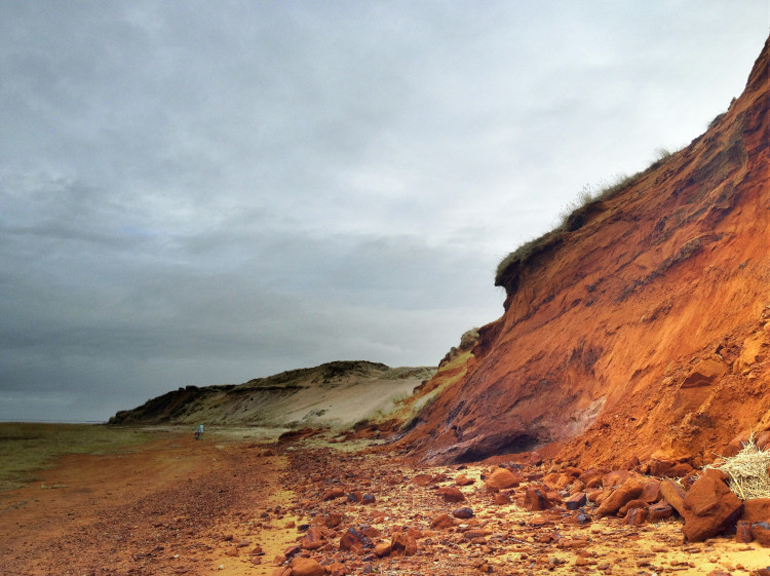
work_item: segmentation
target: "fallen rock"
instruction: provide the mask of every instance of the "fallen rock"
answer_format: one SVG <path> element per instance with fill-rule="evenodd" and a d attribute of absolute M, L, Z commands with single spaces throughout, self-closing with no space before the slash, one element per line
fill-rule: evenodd
<path fill-rule="evenodd" d="M 291 567 L 293 576 L 324 576 L 326 572 L 325 568 L 313 559 L 301 557 L 297 557 L 292 560 Z"/>
<path fill-rule="evenodd" d="M 390 544 L 391 554 L 409 556 L 414 555 L 417 551 L 417 544 L 415 539 L 407 534 L 401 533 L 394 534 L 394 535 Z"/>
<path fill-rule="evenodd" d="M 568 510 L 576 510 L 586 505 L 587 501 L 587 496 L 584 492 L 580 492 L 571 496 L 566 500 L 565 505 Z"/>
<path fill-rule="evenodd" d="M 741 516 L 741 520 L 745 520 L 752 524 L 759 522 L 770 522 L 770 498 L 757 498 L 744 501 L 744 508 Z"/>
<path fill-rule="evenodd" d="M 658 522 L 669 519 L 673 514 L 673 507 L 665 502 L 658 502 L 648 507 L 648 521 L 652 523 Z"/>
<path fill-rule="evenodd" d="M 736 528 L 736 536 L 735 538 L 736 542 L 743 544 L 747 544 L 753 541 L 754 539 L 751 533 L 751 523 L 747 521 L 743 520 L 738 520 Z"/>
<path fill-rule="evenodd" d="M 763 547 L 770 547 L 770 523 L 766 522 L 759 522 L 751 525 L 751 534 L 755 540 Z"/>
<path fill-rule="evenodd" d="M 686 539 L 691 542 L 699 542 L 718 534 L 732 527 L 740 516 L 743 508 L 743 503 L 729 488 L 726 483 L 727 476 L 724 472 L 714 469 L 706 469 L 703 474 L 694 484 L 685 497 L 683 515 L 685 521 L 683 532 Z"/>
<path fill-rule="evenodd" d="M 391 544 L 383 542 L 375 545 L 375 553 L 378 557 L 382 557 L 386 556 L 390 554 L 392 550 Z"/>
<path fill-rule="evenodd" d="M 451 527 L 454 525 L 454 521 L 448 514 L 444 513 L 434 518 L 430 525 L 430 529 L 443 529 Z"/>
<path fill-rule="evenodd" d="M 541 511 L 549 509 L 551 505 L 545 493 L 540 488 L 530 486 L 526 489 L 523 506 L 526 510 L 533 511 Z"/>
<path fill-rule="evenodd" d="M 463 474 L 459 474 L 455 479 L 455 484 L 459 486 L 466 486 L 471 485 L 475 483 L 475 479 L 471 478 L 468 477 Z"/>
<path fill-rule="evenodd" d="M 340 488 L 334 488 L 325 493 L 323 497 L 323 501 L 328 501 L 345 496 L 345 491 Z"/>
<path fill-rule="evenodd" d="M 647 508 L 641 507 L 639 508 L 633 508 L 629 510 L 625 517 L 624 524 L 632 526 L 640 526 L 646 522 L 648 516 L 648 512 Z"/>
<path fill-rule="evenodd" d="M 618 516 L 623 517 L 627 515 L 631 509 L 647 508 L 648 507 L 646 502 L 639 499 L 635 499 L 628 502 L 621 507 L 618 511 Z"/>
<path fill-rule="evenodd" d="M 511 498 L 507 493 L 499 492 L 494 495 L 494 504 L 499 506 L 511 504 Z"/>
<path fill-rule="evenodd" d="M 673 481 L 665 478 L 660 484 L 660 490 L 661 494 L 667 503 L 672 506 L 680 516 L 684 517 L 684 500 L 686 493 L 683 488 Z"/>
<path fill-rule="evenodd" d="M 512 472 L 511 470 L 504 468 L 497 468 L 492 474 L 485 478 L 485 486 L 492 491 L 498 491 L 519 486 L 519 485 L 523 479 L 520 474 Z"/>
<path fill-rule="evenodd" d="M 600 505 L 596 513 L 599 518 L 611 514 L 616 514 L 623 505 L 636 498 L 643 492 L 643 486 L 634 476 L 629 476 L 621 486 L 612 492 Z"/>
<path fill-rule="evenodd" d="M 465 496 L 462 491 L 457 488 L 453 486 L 443 487 L 436 490 L 436 494 L 442 497 L 445 501 L 450 502 L 460 502 L 465 501 Z"/>
<path fill-rule="evenodd" d="M 341 537 L 339 545 L 340 550 L 347 551 L 354 551 L 360 553 L 362 552 L 364 548 L 372 548 L 372 543 L 370 538 L 355 528 L 352 527 Z"/>
<path fill-rule="evenodd" d="M 322 532 L 319 528 L 310 528 L 300 542 L 300 545 L 303 549 L 310 550 L 318 549 L 326 544 L 324 536 Z"/>

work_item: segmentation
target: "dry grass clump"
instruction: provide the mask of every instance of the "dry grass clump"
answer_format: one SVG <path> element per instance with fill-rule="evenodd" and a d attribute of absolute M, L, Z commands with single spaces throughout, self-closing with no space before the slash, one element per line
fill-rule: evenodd
<path fill-rule="evenodd" d="M 743 500 L 758 498 L 770 498 L 770 475 L 767 470 L 770 465 L 770 452 L 759 449 L 756 445 L 752 436 L 737 455 L 724 458 L 724 463 L 717 467 L 729 475 L 729 488 Z"/>

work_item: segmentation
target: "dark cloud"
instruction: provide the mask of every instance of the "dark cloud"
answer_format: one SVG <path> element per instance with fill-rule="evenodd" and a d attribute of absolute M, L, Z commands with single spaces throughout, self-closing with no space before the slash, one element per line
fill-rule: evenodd
<path fill-rule="evenodd" d="M 139 0 L 135 2 L 0 3 L 0 114 L 0 292 L 0 418 L 100 419 L 179 385 L 233 382 L 340 358 L 366 358 L 396 365 L 436 363 L 466 328 L 493 320 L 502 310 L 502 295 L 492 284 L 496 263 L 519 243 L 546 230 L 583 185 L 642 168 L 658 146 L 677 147 L 697 135 L 740 91 L 767 32 L 768 16 L 765 2 L 625 2 L 484 3 L 344 2 L 266 3 Z"/>

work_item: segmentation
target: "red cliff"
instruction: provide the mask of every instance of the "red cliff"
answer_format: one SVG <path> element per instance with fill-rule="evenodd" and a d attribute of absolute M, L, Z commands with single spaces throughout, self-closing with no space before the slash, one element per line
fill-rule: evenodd
<path fill-rule="evenodd" d="M 517 250 L 502 264 L 496 281 L 507 290 L 504 316 L 483 328 L 461 379 L 448 385 L 425 410 L 403 441 L 424 461 L 457 462 L 546 447 L 578 463 L 620 464 L 631 459 L 686 459 L 695 464 L 713 460 L 737 436 L 770 431 L 770 126 L 767 115 L 770 105 L 770 38 L 754 67 L 743 94 L 694 142 L 577 210 L 562 227 Z"/>

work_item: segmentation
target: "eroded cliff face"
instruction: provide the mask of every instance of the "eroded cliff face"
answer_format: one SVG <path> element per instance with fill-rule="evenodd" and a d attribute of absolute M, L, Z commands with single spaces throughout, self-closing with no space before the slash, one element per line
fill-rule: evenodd
<path fill-rule="evenodd" d="M 445 389 L 426 410 L 404 441 L 421 459 L 432 462 L 462 462 L 499 454 L 546 448 L 580 464 L 621 464 L 633 457 L 641 459 L 689 459 L 695 464 L 713 460 L 738 435 L 770 430 L 770 125 L 766 114 L 770 105 L 770 39 L 751 73 L 744 93 L 689 146 L 648 169 L 615 196 L 587 206 L 526 259 L 509 267 L 500 278 L 507 291 L 504 316 L 482 329 L 463 378 Z"/>

